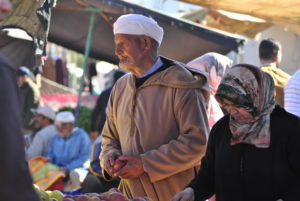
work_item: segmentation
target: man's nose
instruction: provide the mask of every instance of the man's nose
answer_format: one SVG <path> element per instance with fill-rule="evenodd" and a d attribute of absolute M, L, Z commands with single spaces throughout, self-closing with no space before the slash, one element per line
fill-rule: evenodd
<path fill-rule="evenodd" d="M 117 56 L 122 54 L 123 50 L 122 47 L 121 47 L 117 45 L 115 47 L 115 55 L 117 55 Z"/>

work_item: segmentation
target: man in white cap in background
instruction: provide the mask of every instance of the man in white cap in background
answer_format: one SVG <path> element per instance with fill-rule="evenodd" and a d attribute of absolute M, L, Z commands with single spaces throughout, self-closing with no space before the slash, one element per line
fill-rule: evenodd
<path fill-rule="evenodd" d="M 200 159 L 204 155 L 209 127 L 205 107 L 209 95 L 207 78 L 199 72 L 197 76 L 182 63 L 158 56 L 158 50 L 163 38 L 163 29 L 151 18 L 136 14 L 130 14 L 119 17 L 113 26 L 115 46 L 115 53 L 119 59 L 119 66 L 130 72 L 118 80 L 113 89 L 109 100 L 107 118 L 102 134 L 102 151 L 100 155 L 100 161 L 105 178 L 121 177 L 121 182 L 119 188 L 128 198 L 146 196 L 156 201 L 168 201 L 194 178 L 200 163 Z"/>
<path fill-rule="evenodd" d="M 56 129 L 54 124 L 55 112 L 51 107 L 45 106 L 47 107 L 40 107 L 36 109 L 31 109 L 31 111 L 35 116 L 35 127 L 40 129 L 35 135 L 33 138 L 32 142 L 29 147 L 26 151 L 26 156 L 27 160 L 29 160 L 34 157 L 39 156 L 41 156 L 46 157 L 48 153 L 48 148 L 50 143 L 52 139 L 56 134 Z"/>
<path fill-rule="evenodd" d="M 58 166 L 63 170 L 64 170 L 67 176 L 65 179 L 66 185 L 65 191 L 71 191 L 79 187 L 81 181 L 82 182 L 88 171 L 83 172 L 78 170 L 84 167 L 84 165 L 89 159 L 91 152 L 91 144 L 90 139 L 88 135 L 84 130 L 80 128 L 74 127 L 75 119 L 74 115 L 68 111 L 64 111 L 56 114 L 55 121 L 56 130 L 57 135 L 51 141 L 47 157 L 50 158 L 50 162 Z M 68 179 L 70 175 L 70 180 Z"/>

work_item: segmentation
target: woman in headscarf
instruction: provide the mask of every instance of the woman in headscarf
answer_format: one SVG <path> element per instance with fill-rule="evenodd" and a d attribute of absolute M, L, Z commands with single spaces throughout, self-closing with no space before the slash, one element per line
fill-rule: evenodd
<path fill-rule="evenodd" d="M 228 113 L 214 125 L 211 131 L 208 143 L 206 154 L 202 160 L 200 171 L 195 179 L 182 191 L 175 195 L 172 201 L 198 201 L 205 200 L 215 193 L 217 201 L 296 201 L 300 200 L 300 119 L 294 115 L 287 112 L 279 106 L 275 106 L 274 91 L 274 82 L 270 76 L 262 71 L 257 67 L 245 64 L 240 64 L 230 68 L 223 78 L 216 93 L 216 99 L 220 104 Z"/>
<path fill-rule="evenodd" d="M 208 117 L 210 129 L 222 116 L 223 118 L 223 113 L 219 105 L 214 96 L 225 72 L 232 64 L 232 60 L 225 56 L 217 53 L 211 52 L 203 55 L 189 62 L 187 65 L 193 68 L 195 68 L 203 71 L 207 73 L 208 73 L 209 82 L 210 86 L 210 99 L 208 107 Z"/>

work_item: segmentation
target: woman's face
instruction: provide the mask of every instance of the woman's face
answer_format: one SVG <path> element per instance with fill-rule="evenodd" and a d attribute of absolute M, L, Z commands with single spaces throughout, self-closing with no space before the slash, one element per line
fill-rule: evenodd
<path fill-rule="evenodd" d="M 249 123 L 253 118 L 253 116 L 243 107 L 235 104 L 227 99 L 223 98 L 223 104 L 220 106 L 223 108 L 230 114 L 230 116 L 238 122 L 241 123 Z"/>

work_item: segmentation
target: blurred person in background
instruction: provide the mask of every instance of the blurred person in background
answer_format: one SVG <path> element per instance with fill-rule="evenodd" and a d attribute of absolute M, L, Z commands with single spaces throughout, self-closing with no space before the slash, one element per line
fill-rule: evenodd
<path fill-rule="evenodd" d="M 104 177 L 102 173 L 102 169 L 100 165 L 100 161 L 99 156 L 101 152 L 102 137 L 100 134 L 94 142 L 92 146 L 92 153 L 90 159 L 90 165 L 88 174 L 82 183 L 81 188 L 82 186 L 82 192 L 85 193 L 93 193 L 105 192 L 112 188 L 117 187 L 119 186 L 120 180 L 119 178 L 115 178 L 111 180 L 108 181 L 104 179 Z"/>
<path fill-rule="evenodd" d="M 217 53 L 211 52 L 203 55 L 187 63 L 188 66 L 201 70 L 207 73 L 208 73 L 209 82 L 210 86 L 210 99 L 208 107 L 208 116 L 209 124 L 210 128 L 224 115 L 222 110 L 219 105 L 214 96 L 220 83 L 223 76 L 228 68 L 230 68 L 232 64 L 232 60 L 225 56 Z"/>
<path fill-rule="evenodd" d="M 37 133 L 34 135 L 33 140 L 29 147 L 26 151 L 26 156 L 27 160 L 29 160 L 34 157 L 39 156 L 47 157 L 49 145 L 52 139 L 56 134 L 56 128 L 54 124 L 55 112 L 51 107 L 46 106 L 44 107 L 40 107 L 36 109 L 31 109 L 31 111 L 35 116 L 34 115 L 35 121 L 35 127 L 39 129 Z"/>
<path fill-rule="evenodd" d="M 27 67 L 23 66 L 19 68 L 18 68 L 17 72 L 18 76 L 18 82 L 20 89 L 21 104 L 21 108 L 23 123 L 23 134 L 31 134 L 34 128 L 34 115 L 31 111 L 32 108 L 37 108 L 39 104 L 40 98 L 40 93 L 39 89 L 32 79 L 33 75 Z"/>
<path fill-rule="evenodd" d="M 119 186 L 120 179 L 116 178 L 111 181 L 105 180 L 102 173 L 102 169 L 100 165 L 100 161 L 99 156 L 101 152 L 102 136 L 98 136 L 101 132 L 105 123 L 106 119 L 107 106 L 110 95 L 114 85 L 119 78 L 126 74 L 124 70 L 119 69 L 114 71 L 113 76 L 113 84 L 109 87 L 102 91 L 98 97 L 96 105 L 93 110 L 91 116 L 91 132 L 90 137 L 94 142 L 92 146 L 92 153 L 90 159 L 90 163 L 89 172 L 82 184 L 82 193 L 103 192 L 107 191 L 111 188 Z"/>
<path fill-rule="evenodd" d="M 74 126 L 75 121 L 75 117 L 72 113 L 67 111 L 57 113 L 55 118 L 56 134 L 51 141 L 48 153 L 47 158 L 50 158 L 50 163 L 54 164 L 61 168 L 65 173 L 67 175 L 65 179 L 65 187 L 64 191 L 71 191 L 75 189 L 80 187 L 80 184 L 84 179 L 87 173 L 84 166 L 89 159 L 91 152 L 91 143 L 88 134 L 82 129 Z"/>
<path fill-rule="evenodd" d="M 261 64 L 261 70 L 262 70 L 267 73 L 273 78 L 275 85 L 275 99 L 276 103 L 283 107 L 284 105 L 284 88 L 291 76 L 279 68 L 279 65 L 281 61 L 282 57 L 282 53 L 281 46 L 279 42 L 271 38 L 269 38 L 261 41 L 259 45 L 259 57 Z"/>
<path fill-rule="evenodd" d="M 27 163 L 25 159 L 24 142 L 21 130 L 22 123 L 20 107 L 20 98 L 18 92 L 17 79 L 15 71 L 6 58 L 0 55 L 0 108 L 0 140 L 1 154 L 0 181 L 0 200 L 11 200 L 34 201 L 39 201 L 39 198 L 33 188 L 32 180 Z M 6 13 L 12 9 L 12 6 L 9 0 L 0 0 L 0 23 L 4 18 Z"/>
<path fill-rule="evenodd" d="M 107 104 L 113 87 L 117 80 L 121 77 L 126 74 L 124 70 L 119 69 L 115 71 L 113 75 L 113 85 L 109 87 L 102 91 L 97 100 L 96 105 L 93 109 L 92 113 L 91 114 L 91 131 L 90 135 L 92 140 L 96 140 L 96 139 L 101 132 L 105 123 L 106 119 Z"/>

